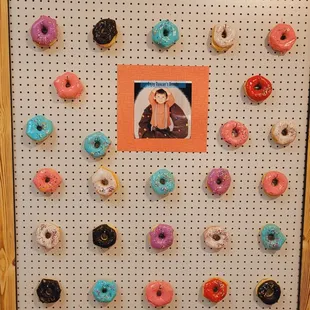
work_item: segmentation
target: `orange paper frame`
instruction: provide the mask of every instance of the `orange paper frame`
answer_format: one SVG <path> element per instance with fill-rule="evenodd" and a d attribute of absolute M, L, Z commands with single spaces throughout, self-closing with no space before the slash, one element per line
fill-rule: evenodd
<path fill-rule="evenodd" d="M 206 152 L 207 144 L 207 125 L 209 68 L 205 66 L 157 66 L 135 65 L 118 65 L 118 136 L 117 147 L 118 151 L 155 151 L 178 152 Z M 192 81 L 192 114 L 191 137 L 188 139 L 160 139 L 156 138 L 152 139 L 135 139 L 134 134 L 134 81 Z"/>

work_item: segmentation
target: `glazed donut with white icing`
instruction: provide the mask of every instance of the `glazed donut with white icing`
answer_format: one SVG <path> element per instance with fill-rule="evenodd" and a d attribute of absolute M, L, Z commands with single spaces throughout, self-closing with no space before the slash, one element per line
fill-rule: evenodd
<path fill-rule="evenodd" d="M 222 25 L 218 24 L 213 27 L 212 34 L 212 45 L 217 51 L 221 52 L 226 51 L 233 46 L 236 40 L 236 31 L 232 26 L 228 24 Z"/>
<path fill-rule="evenodd" d="M 279 121 L 278 123 L 274 124 L 271 130 L 271 135 L 274 141 L 279 144 L 282 145 L 287 145 L 293 142 L 297 136 L 297 132 L 296 127 L 294 123 L 290 121 Z"/>
<path fill-rule="evenodd" d="M 38 244 L 39 244 L 47 249 L 51 249 L 55 247 L 59 242 L 60 238 L 60 228 L 54 224 L 50 223 L 42 223 L 37 227 L 36 232 L 36 239 Z"/>
<path fill-rule="evenodd" d="M 205 244 L 209 247 L 213 249 L 220 249 L 226 246 L 229 240 L 229 235 L 227 231 L 223 228 L 218 226 L 209 226 L 204 232 L 204 238 Z"/>
<path fill-rule="evenodd" d="M 107 197 L 111 196 L 117 189 L 119 185 L 119 182 L 117 177 L 115 173 L 112 171 L 102 166 L 93 174 L 92 178 L 92 182 L 94 186 L 96 192 L 100 195 Z"/>

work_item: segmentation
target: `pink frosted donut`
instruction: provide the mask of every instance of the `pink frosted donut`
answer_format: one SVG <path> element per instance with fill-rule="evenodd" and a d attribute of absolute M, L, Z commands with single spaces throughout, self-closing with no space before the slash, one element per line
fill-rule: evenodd
<path fill-rule="evenodd" d="M 173 289 L 170 283 L 163 281 L 153 281 L 148 284 L 145 289 L 147 299 L 150 304 L 155 307 L 159 307 L 164 306 L 168 304 L 172 301 L 174 293 Z"/>
<path fill-rule="evenodd" d="M 294 29 L 289 25 L 287 24 L 278 24 L 270 31 L 268 39 L 269 44 L 274 51 L 277 51 L 281 53 L 285 53 L 290 50 L 293 46 L 296 40 L 296 37 Z"/>
<path fill-rule="evenodd" d="M 222 126 L 221 129 L 220 133 L 223 140 L 233 146 L 238 147 L 242 145 L 247 141 L 248 137 L 248 130 L 245 125 L 237 121 L 229 121 Z"/>
<path fill-rule="evenodd" d="M 40 170 L 39 170 L 35 176 L 33 180 L 33 182 L 39 191 L 47 193 L 55 192 L 59 185 L 61 184 L 62 180 L 61 176 L 59 175 L 57 171 L 51 168 L 44 168 Z"/>
<path fill-rule="evenodd" d="M 36 43 L 41 46 L 50 46 L 54 44 L 57 39 L 58 33 L 56 20 L 50 17 L 42 15 L 39 19 L 35 21 L 31 28 L 31 34 L 32 40 Z"/>
<path fill-rule="evenodd" d="M 272 196 L 279 196 L 283 194 L 286 190 L 288 186 L 288 180 L 286 176 L 282 173 L 277 171 L 268 171 L 263 177 L 261 182 L 262 186 L 262 187 L 267 195 Z"/>
<path fill-rule="evenodd" d="M 79 98 L 83 90 L 83 86 L 81 82 L 77 76 L 73 73 L 69 72 L 67 72 L 56 78 L 55 82 L 54 80 L 54 85 L 56 89 L 59 96 L 63 99 L 75 99 Z"/>
<path fill-rule="evenodd" d="M 212 193 L 219 195 L 226 193 L 230 186 L 231 182 L 231 177 L 228 170 L 223 168 L 219 168 L 217 169 L 212 169 L 210 173 L 208 175 L 206 182 L 207 187 L 211 190 Z"/>

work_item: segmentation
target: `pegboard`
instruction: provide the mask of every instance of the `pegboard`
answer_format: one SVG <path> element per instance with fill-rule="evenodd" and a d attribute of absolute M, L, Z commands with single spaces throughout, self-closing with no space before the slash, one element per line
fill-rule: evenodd
<path fill-rule="evenodd" d="M 218 0 L 215 5 L 202 0 L 141 1 L 57 0 L 9 0 L 14 150 L 18 310 L 43 309 L 47 307 L 38 301 L 35 290 L 41 278 L 48 277 L 60 280 L 63 290 L 61 300 L 49 309 L 96 309 L 106 307 L 93 300 L 91 289 L 97 279 L 116 280 L 119 290 L 116 298 L 106 309 L 149 309 L 143 291 L 148 281 L 160 279 L 169 280 L 175 289 L 175 299 L 166 309 L 270 309 L 255 298 L 254 290 L 258 281 L 265 277 L 272 277 L 280 283 L 283 293 L 281 300 L 272 309 L 297 310 L 298 295 L 307 123 L 309 68 L 309 49 L 308 0 L 236 0 L 232 1 Z M 210 66 L 210 84 L 207 153 L 117 152 L 117 64 L 196 65 Z M 56 18 L 61 31 L 58 42 L 49 49 L 41 49 L 32 42 L 29 31 L 32 24 L 42 13 Z M 296 44 L 290 52 L 283 56 L 276 55 L 266 44 L 266 37 L 271 27 L 282 21 L 292 24 L 298 37 Z M 74 71 L 81 79 L 87 90 L 78 102 L 65 102 L 57 97 L 52 83 L 56 77 L 66 71 Z M 90 179 L 94 171 L 101 165 L 109 167 L 117 173 L 122 186 L 110 199 L 102 200 L 94 192 Z M 167 17 L 178 25 L 181 37 L 178 43 L 165 52 L 152 44 L 150 32 L 154 23 Z M 220 55 L 212 49 L 210 42 L 210 30 L 215 23 L 231 22 L 238 30 L 238 43 L 232 50 Z M 242 93 L 242 84 L 247 78 L 259 73 L 272 80 L 274 91 L 265 104 L 252 104 Z M 105 51 L 96 46 L 91 35 L 92 26 L 101 18 L 114 18 L 120 28 L 116 45 Z M 246 124 L 250 133 L 250 140 L 242 147 L 235 150 L 219 139 L 219 127 L 229 119 L 236 119 Z M 260 189 L 260 180 L 264 172 L 272 169 L 282 170 L 289 178 L 289 188 L 284 195 L 276 199 L 267 198 Z M 220 198 L 211 195 L 204 187 L 204 178 L 213 167 L 224 167 L 229 169 L 234 181 L 228 193 Z M 50 138 L 37 146 L 25 135 L 25 124 L 34 114 L 43 114 L 54 122 L 55 130 Z M 37 170 L 43 167 L 52 167 L 61 173 L 64 181 L 60 189 L 50 196 L 39 193 L 31 182 Z M 162 252 L 153 252 L 147 241 L 148 231 L 157 223 L 169 223 L 175 228 L 175 242 L 171 248 Z M 34 233 L 38 224 L 47 221 L 60 225 L 62 229 L 61 244 L 55 249 L 47 253 L 36 244 Z M 103 159 L 93 160 L 82 149 L 83 140 L 88 134 L 102 130 L 114 141 L 108 153 Z M 158 199 L 151 190 L 148 179 L 153 172 L 163 167 L 173 172 L 177 183 L 176 190 L 166 198 Z M 298 127 L 298 137 L 292 145 L 285 147 L 275 146 L 269 135 L 271 124 L 286 119 L 295 121 Z M 267 223 L 277 223 L 287 237 L 287 241 L 280 251 L 272 253 L 263 249 L 258 238 L 260 228 Z M 211 276 L 221 276 L 230 283 L 229 295 L 215 306 L 202 297 L 200 285 Z M 231 233 L 231 241 L 225 250 L 215 252 L 204 246 L 202 234 L 208 225 L 223 225 Z M 105 252 L 92 245 L 91 232 L 93 228 L 102 223 L 112 223 L 119 231 L 117 244 Z"/>

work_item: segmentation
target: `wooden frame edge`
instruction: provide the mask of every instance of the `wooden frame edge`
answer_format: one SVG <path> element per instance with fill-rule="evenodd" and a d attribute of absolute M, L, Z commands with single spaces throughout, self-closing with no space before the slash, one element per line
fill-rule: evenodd
<path fill-rule="evenodd" d="M 10 60 L 9 35 L 8 0 L 0 0 L 0 85 L 1 89 L 0 94 L 0 309 L 7 310 L 15 310 L 17 302 L 16 297 L 16 281 L 15 258 L 15 231 L 13 179 L 12 134 L 11 95 L 10 78 Z"/>
<path fill-rule="evenodd" d="M 305 186 L 304 209 L 303 224 L 302 247 L 302 256 L 300 270 L 300 290 L 299 294 L 300 306 L 299 310 L 310 310 L 310 135 L 308 131 L 308 133 L 307 161 L 306 171 Z M 308 130 L 310 129 L 310 124 L 308 124 Z"/>

